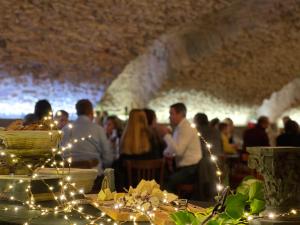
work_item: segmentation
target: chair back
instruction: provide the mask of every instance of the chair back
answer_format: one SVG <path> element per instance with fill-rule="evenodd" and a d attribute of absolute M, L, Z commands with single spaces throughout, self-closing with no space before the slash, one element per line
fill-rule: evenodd
<path fill-rule="evenodd" d="M 128 182 L 129 186 L 133 186 L 136 182 L 137 184 L 141 179 L 150 180 L 155 179 L 160 185 L 161 186 L 163 185 L 164 171 L 164 167 L 165 163 L 164 159 L 154 159 L 152 160 L 124 160 L 124 164 L 127 170 Z M 133 178 L 134 177 L 137 179 L 133 180 Z"/>

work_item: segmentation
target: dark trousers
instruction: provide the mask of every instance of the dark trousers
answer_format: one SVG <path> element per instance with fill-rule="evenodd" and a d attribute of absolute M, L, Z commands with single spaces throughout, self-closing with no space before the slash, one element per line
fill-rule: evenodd
<path fill-rule="evenodd" d="M 175 172 L 168 177 L 166 184 L 165 189 L 169 192 L 175 193 L 177 185 L 182 184 L 191 183 L 195 183 L 198 165 L 199 164 L 196 164 L 194 165 L 182 167 L 177 168 Z"/>

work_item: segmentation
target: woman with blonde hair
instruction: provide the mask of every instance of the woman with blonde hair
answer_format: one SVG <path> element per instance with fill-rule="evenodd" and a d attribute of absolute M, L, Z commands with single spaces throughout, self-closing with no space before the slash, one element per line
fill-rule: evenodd
<path fill-rule="evenodd" d="M 155 142 L 153 142 L 153 137 L 150 131 L 150 126 L 149 128 L 146 115 L 144 111 L 139 109 L 134 109 L 130 112 L 128 121 L 122 137 L 120 146 L 121 152 L 121 159 L 152 159 L 159 158 L 160 156 L 159 152 L 155 145 Z"/>
<path fill-rule="evenodd" d="M 148 160 L 161 158 L 160 150 L 155 146 L 157 146 L 149 126 L 146 115 L 144 111 L 139 109 L 132 109 L 129 115 L 129 118 L 121 139 L 120 146 L 120 156 L 114 165 L 116 178 L 115 181 L 117 191 L 122 191 L 124 187 L 128 187 L 126 169 L 124 166 L 124 160 Z"/>

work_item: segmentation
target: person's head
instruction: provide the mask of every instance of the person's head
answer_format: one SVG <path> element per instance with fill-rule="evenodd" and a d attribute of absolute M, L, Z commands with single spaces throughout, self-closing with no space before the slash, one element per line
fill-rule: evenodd
<path fill-rule="evenodd" d="M 143 110 L 145 113 L 147 118 L 148 124 L 151 127 L 155 126 L 157 122 L 157 120 L 156 115 L 154 110 L 146 108 L 143 109 Z"/>
<path fill-rule="evenodd" d="M 285 123 L 284 129 L 286 133 L 293 134 L 298 134 L 299 132 L 299 126 L 297 122 L 290 119 Z"/>
<path fill-rule="evenodd" d="M 170 117 L 169 117 L 171 125 L 173 126 L 177 126 L 186 116 L 187 112 L 186 106 L 182 103 L 177 103 L 170 106 L 170 112 L 169 110 Z"/>
<path fill-rule="evenodd" d="M 197 113 L 194 117 L 194 123 L 196 124 L 197 128 L 199 128 L 203 126 L 207 126 L 209 125 L 209 121 L 207 115 L 204 113 Z"/>
<path fill-rule="evenodd" d="M 264 116 L 261 116 L 258 118 L 257 125 L 265 129 L 267 129 L 269 125 L 269 121 L 268 117 Z"/>
<path fill-rule="evenodd" d="M 125 128 L 121 142 L 121 149 L 122 153 L 132 155 L 137 155 L 149 152 L 150 150 L 150 137 L 148 123 L 146 115 L 144 111 L 139 109 L 133 109 L 130 113 L 126 128 Z"/>
<path fill-rule="evenodd" d="M 106 133 L 108 137 L 112 135 L 114 130 L 116 130 L 118 136 L 121 135 L 122 129 L 122 125 L 120 120 L 117 116 L 113 115 L 112 116 L 108 116 L 106 122 L 104 126 Z"/>
<path fill-rule="evenodd" d="M 64 110 L 61 110 L 57 111 L 57 112 L 55 116 L 55 119 L 58 123 L 57 127 L 59 128 L 57 129 L 62 129 L 64 126 L 68 124 L 69 120 L 69 113 Z"/>
<path fill-rule="evenodd" d="M 93 106 L 91 102 L 87 99 L 82 99 L 77 102 L 75 108 L 76 106 L 76 111 L 78 116 L 86 116 L 90 118 L 92 121 L 94 116 L 93 113 Z"/>
<path fill-rule="evenodd" d="M 288 116 L 284 116 L 282 119 L 283 125 L 285 125 L 287 121 L 291 120 L 292 119 Z"/>
<path fill-rule="evenodd" d="M 47 101 L 49 100 L 44 99 L 43 100 L 39 100 L 35 105 L 34 114 L 38 120 L 41 120 L 45 118 L 43 117 L 48 117 L 52 113 L 52 109 L 51 104 Z"/>
<path fill-rule="evenodd" d="M 210 121 L 210 125 L 212 128 L 219 129 L 219 126 L 218 128 L 220 121 L 218 118 L 215 118 Z"/>
<path fill-rule="evenodd" d="M 230 134 L 230 129 L 228 124 L 223 122 L 219 123 L 219 131 L 223 134 L 227 136 L 231 135 Z"/>
<path fill-rule="evenodd" d="M 225 123 L 229 126 L 230 133 L 231 131 L 233 134 L 234 128 L 234 124 L 232 119 L 230 118 L 226 118 L 222 121 Z"/>

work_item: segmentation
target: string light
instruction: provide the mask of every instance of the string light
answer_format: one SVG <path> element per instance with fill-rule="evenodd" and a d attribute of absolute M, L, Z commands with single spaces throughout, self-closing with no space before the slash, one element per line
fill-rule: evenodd
<path fill-rule="evenodd" d="M 106 215 L 103 211 L 98 219 L 83 212 L 83 207 L 78 207 L 77 201 L 67 198 L 74 197 L 77 192 L 81 194 L 85 197 L 83 189 L 78 190 L 76 187 L 76 183 L 70 183 L 71 179 L 70 172 L 70 167 L 67 174 L 63 173 L 64 177 L 59 183 L 61 187 L 61 193 L 56 196 L 53 192 L 54 188 L 53 186 L 49 186 L 44 180 L 42 180 L 51 192 L 53 198 L 57 201 L 58 205 L 51 209 L 44 208 L 40 205 L 36 205 L 33 196 L 31 192 L 31 187 L 29 184 L 25 189 L 25 191 L 28 192 L 31 197 L 31 201 L 26 201 L 26 205 L 35 210 L 40 210 L 42 215 L 46 215 L 50 212 L 54 214 L 63 213 L 64 219 L 69 221 L 68 213 L 74 210 L 78 211 L 85 218 L 89 220 L 89 224 L 93 224 L 100 219 L 105 217 Z M 58 163 L 55 159 L 57 155 L 61 155 L 66 148 L 71 149 L 75 143 L 76 144 L 80 141 L 84 141 L 88 138 L 93 138 L 89 135 L 86 137 L 82 137 L 78 139 L 71 140 L 67 146 L 63 146 L 59 148 L 53 148 L 50 150 L 52 153 L 52 157 L 46 159 L 44 163 L 39 167 L 43 168 L 47 165 L 51 165 L 56 168 L 58 175 L 60 170 L 64 171 L 64 160 Z M 217 163 L 217 157 L 213 155 L 211 151 L 212 145 L 207 142 L 201 135 L 198 131 L 197 134 L 205 143 L 211 159 L 216 167 L 216 174 L 218 178 L 219 182 L 216 186 L 219 193 L 224 188 L 221 182 L 221 178 L 222 172 L 219 167 Z M 140 213 L 146 216 L 149 220 L 151 224 L 155 224 L 152 222 L 155 215 L 154 212 L 158 209 L 154 207 L 152 210 L 147 210 L 143 207 L 138 205 L 132 210 L 135 212 Z M 39 175 L 32 170 L 34 166 L 30 164 L 26 164 L 26 167 L 30 169 L 33 173 L 32 172 L 31 178 L 35 178 Z M 50 124 L 51 131 L 48 132 L 51 137 L 54 134 L 52 130 L 59 122 L 55 121 Z M 299 210 L 292 209 L 284 215 L 296 215 Z M 267 216 L 271 219 L 283 215 L 283 214 L 278 215 L 271 213 Z M 137 217 L 133 215 L 129 218 L 136 224 Z M 15 154 L 10 154 L 9 157 L 14 160 L 17 160 Z M 167 203 L 166 192 L 163 197 L 162 202 Z M 70 157 L 66 159 L 69 165 L 72 163 L 72 158 Z M 255 218 L 250 215 L 246 216 L 245 213 L 246 219 L 251 220 Z M 7 157 L 4 151 L 1 151 L 0 154 L 3 157 Z M 92 202 L 96 208 L 100 206 L 96 202 Z M 118 204 L 117 207 L 120 208 L 126 207 L 122 204 Z M 52 113 L 51 116 L 45 118 L 45 120 L 52 120 Z M 15 185 L 10 184 L 8 189 L 13 189 Z M 16 212 L 20 209 L 16 206 L 13 210 Z M 73 124 L 68 124 L 69 129 L 73 128 Z M 55 166 L 59 165 L 58 164 L 62 166 L 61 170 Z M 10 200 L 15 200 L 15 197 L 11 195 Z M 109 217 L 106 221 L 110 222 L 112 221 Z M 9 210 L 8 208 L 4 208 L 5 212 Z M 23 183 L 23 180 L 19 180 L 19 183 Z M 29 225 L 27 222 L 22 225 Z M 59 131 L 57 132 L 60 134 L 63 132 Z M 98 225 L 104 225 L 102 222 Z M 114 222 L 113 224 L 115 225 L 118 223 Z M 76 223 L 72 223 L 70 224 L 76 225 Z M 175 210 L 179 210 L 176 207 Z M 195 128 L 197 126 L 192 126 Z"/>
<path fill-rule="evenodd" d="M 270 219 L 274 219 L 275 218 L 275 214 L 273 213 L 269 213 L 268 216 Z"/>

